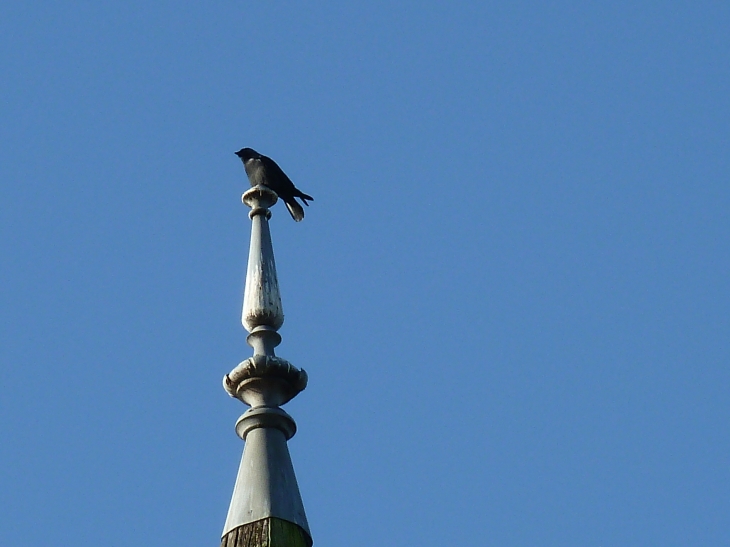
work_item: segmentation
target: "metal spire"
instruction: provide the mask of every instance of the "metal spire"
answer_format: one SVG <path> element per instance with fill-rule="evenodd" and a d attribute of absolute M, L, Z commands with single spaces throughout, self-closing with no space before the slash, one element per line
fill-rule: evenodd
<path fill-rule="evenodd" d="M 252 231 L 241 324 L 250 332 L 247 339 L 255 354 L 241 363 L 223 378 L 223 386 L 228 393 L 251 407 L 236 422 L 236 432 L 246 442 L 222 538 L 221 547 L 311 547 L 312 540 L 286 441 L 296 433 L 295 421 L 279 406 L 289 401 L 306 387 L 308 375 L 275 354 L 274 349 L 282 340 L 277 330 L 283 325 L 284 318 L 268 221 L 271 216 L 269 208 L 277 202 L 277 194 L 265 186 L 258 185 L 243 193 L 242 201 L 251 208 Z"/>

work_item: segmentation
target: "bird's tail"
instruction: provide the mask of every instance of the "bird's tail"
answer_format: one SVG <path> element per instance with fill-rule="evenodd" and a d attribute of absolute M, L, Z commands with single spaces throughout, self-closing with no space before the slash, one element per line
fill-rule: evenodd
<path fill-rule="evenodd" d="M 292 197 L 292 198 L 285 200 L 285 204 L 291 215 L 294 220 L 298 222 L 304 219 L 304 211 L 301 205 Z"/>
<path fill-rule="evenodd" d="M 302 200 L 304 204 L 308 206 L 307 200 L 312 201 L 314 200 L 314 198 L 304 193 L 297 189 L 296 191 L 298 192 L 297 197 L 298 197 Z"/>

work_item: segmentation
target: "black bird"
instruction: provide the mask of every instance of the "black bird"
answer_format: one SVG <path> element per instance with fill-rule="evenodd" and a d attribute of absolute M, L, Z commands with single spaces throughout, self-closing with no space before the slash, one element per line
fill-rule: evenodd
<path fill-rule="evenodd" d="M 252 187 L 258 185 L 264 185 L 273 190 L 286 205 L 293 219 L 298 222 L 304 218 L 304 210 L 295 198 L 300 198 L 304 204 L 308 206 L 307 200 L 313 201 L 313 198 L 297 189 L 292 182 L 274 160 L 257 152 L 250 148 L 243 148 L 235 153 L 242 161 Z"/>

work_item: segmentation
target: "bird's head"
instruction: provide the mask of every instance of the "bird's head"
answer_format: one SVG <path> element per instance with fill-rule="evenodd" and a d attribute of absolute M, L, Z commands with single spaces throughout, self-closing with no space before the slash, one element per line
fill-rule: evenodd
<path fill-rule="evenodd" d="M 250 148 L 243 148 L 235 153 L 244 163 L 250 159 L 257 159 L 262 156 L 254 150 Z"/>

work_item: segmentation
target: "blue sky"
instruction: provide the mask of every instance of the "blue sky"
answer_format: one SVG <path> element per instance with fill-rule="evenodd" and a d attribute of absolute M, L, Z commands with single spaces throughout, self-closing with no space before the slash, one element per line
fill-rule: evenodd
<path fill-rule="evenodd" d="M 297 225 L 278 204 L 271 223 L 286 318 L 278 354 L 310 373 L 310 387 L 285 407 L 300 427 L 290 446 L 315 545 L 714 546 L 730 543 L 729 328 L 730 138 L 730 5 L 725 2 L 320 2 L 315 5 L 239 2 L 7 2 L 0 7 L 0 390 L 0 545 L 115 545 L 217 545 L 243 447 L 232 428 L 244 407 L 222 391 L 221 376 L 251 354 L 239 321 L 250 224 L 240 198 L 248 183 L 234 151 L 248 145 L 276 159 L 298 187 L 316 198 Z"/>

